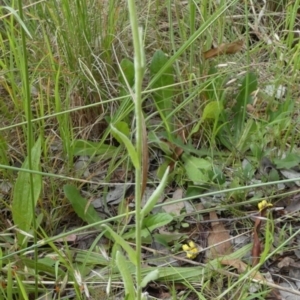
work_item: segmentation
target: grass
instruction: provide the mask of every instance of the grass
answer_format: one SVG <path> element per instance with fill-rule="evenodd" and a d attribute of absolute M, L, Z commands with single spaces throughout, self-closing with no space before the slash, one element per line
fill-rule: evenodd
<path fill-rule="evenodd" d="M 266 198 L 274 203 L 294 193 L 292 188 L 278 189 L 278 183 L 293 184 L 296 178 L 284 180 L 281 170 L 298 167 L 299 115 L 299 49 L 295 32 L 299 22 L 297 12 L 300 2 L 288 3 L 278 1 L 268 5 L 234 1 L 165 1 L 155 0 L 143 2 L 123 1 L 76 0 L 24 1 L 19 0 L 4 4 L 1 8 L 0 38 L 1 52 L 0 104 L 1 122 L 0 130 L 1 208 L 1 276 L 0 293 L 2 299 L 38 299 L 46 295 L 54 299 L 146 299 L 146 293 L 159 299 L 163 293 L 173 299 L 265 299 L 274 289 L 275 284 L 265 282 L 254 289 L 255 271 L 265 274 L 265 261 L 275 263 L 280 255 L 287 256 L 294 249 L 293 240 L 299 233 L 296 220 L 275 214 L 262 226 L 260 239 L 264 245 L 259 264 L 253 267 L 249 261 L 254 223 L 247 211 L 257 212 L 257 203 Z M 232 220 L 229 225 L 222 221 L 233 237 L 243 235 L 250 239 L 249 243 L 238 247 L 224 258 L 205 259 L 205 250 L 193 261 L 183 256 L 182 245 L 191 239 L 203 248 L 215 246 L 205 244 L 210 228 L 209 214 L 216 209 L 221 219 Z M 244 39 L 243 49 L 232 55 L 221 55 L 205 60 L 202 53 L 223 43 L 227 44 Z M 272 172 L 262 171 L 261 162 L 265 156 L 273 162 Z M 246 263 L 246 270 L 233 264 L 234 260 Z M 281 288 L 277 273 L 273 271 L 277 290 Z M 162 197 L 174 211 L 166 210 Z M 92 204 L 97 201 L 101 204 L 97 212 Z M 285 89 L 284 95 L 276 96 L 276 92 Z M 174 196 L 179 189 L 182 196 Z M 222 263 L 226 258 L 230 264 Z"/>

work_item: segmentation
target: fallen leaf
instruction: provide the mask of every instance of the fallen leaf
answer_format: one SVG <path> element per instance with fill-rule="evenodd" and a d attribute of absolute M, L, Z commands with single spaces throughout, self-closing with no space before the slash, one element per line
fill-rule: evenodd
<path fill-rule="evenodd" d="M 284 267 L 289 267 L 290 265 L 291 264 L 295 262 L 295 260 L 293 258 L 289 257 L 284 257 L 278 264 L 278 266 L 280 269 Z"/>
<path fill-rule="evenodd" d="M 221 222 L 217 221 L 218 219 L 217 215 L 215 211 L 211 211 L 213 212 L 210 212 L 210 220 L 214 222 L 211 223 L 212 228 L 212 232 L 209 234 L 208 239 L 208 245 L 210 248 L 208 254 L 207 252 L 207 257 L 212 258 L 212 259 L 232 253 L 232 246 L 230 241 L 230 237 L 228 232 L 225 228 L 223 224 Z"/>
<path fill-rule="evenodd" d="M 298 179 L 300 176 L 300 172 L 298 172 L 294 170 L 290 169 L 290 170 L 289 170 L 284 169 L 280 170 L 280 172 L 285 178 L 290 179 L 295 179 L 293 178 Z M 299 180 L 295 180 L 294 182 L 298 187 L 300 186 L 300 182 Z"/>
<path fill-rule="evenodd" d="M 245 263 L 239 259 L 221 259 L 221 264 L 229 266 L 236 268 L 239 274 L 243 273 L 249 270 L 249 266 Z M 271 279 L 272 281 L 272 276 L 268 273 L 266 273 L 265 278 L 262 274 L 255 270 L 254 269 L 251 275 L 252 279 L 256 280 L 261 283 L 266 283 L 270 282 Z M 278 290 L 279 289 L 277 289 L 273 287 L 270 293 L 266 299 L 279 300 L 281 300 L 280 294 Z M 259 288 L 257 286 L 253 286 L 249 288 L 256 292 Z M 274 284 L 275 283 L 271 281 L 271 283 L 273 283 Z"/>
<path fill-rule="evenodd" d="M 183 201 L 181 202 L 173 203 L 168 205 L 164 205 L 163 208 L 165 212 L 175 214 L 173 215 L 180 216 L 181 212 L 181 211 L 185 206 Z M 177 189 L 173 194 L 173 195 L 172 199 L 168 199 L 168 200 L 164 202 L 167 204 L 169 200 L 170 201 L 181 199 L 183 198 L 183 190 L 181 189 Z"/>
<path fill-rule="evenodd" d="M 203 53 L 204 59 L 209 59 L 220 55 L 227 54 L 234 54 L 238 52 L 242 49 L 244 43 L 243 40 L 236 40 L 238 41 L 233 41 L 235 42 L 224 44 L 226 43 L 221 44 L 219 47 L 212 49 L 209 50 Z"/>
<path fill-rule="evenodd" d="M 221 262 L 221 264 L 229 266 L 236 268 L 239 274 L 240 274 L 248 270 L 249 268 L 249 266 L 245 263 L 239 259 L 222 259 Z M 252 273 L 255 274 L 251 277 L 256 280 L 264 282 L 266 281 L 264 277 L 259 272 L 255 271 Z"/>

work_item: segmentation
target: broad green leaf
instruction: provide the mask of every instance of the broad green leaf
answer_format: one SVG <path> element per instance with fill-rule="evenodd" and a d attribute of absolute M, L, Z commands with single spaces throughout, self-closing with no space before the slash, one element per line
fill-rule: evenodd
<path fill-rule="evenodd" d="M 150 213 L 153 208 L 157 202 L 164 190 L 165 186 L 166 186 L 169 172 L 169 168 L 168 166 L 160 182 L 160 183 L 153 193 L 147 201 L 141 212 L 141 216 L 143 217 Z"/>
<path fill-rule="evenodd" d="M 187 198 L 191 198 L 201 194 L 204 192 L 203 189 L 203 187 L 196 186 L 192 184 L 190 184 L 187 189 L 186 192 L 185 197 Z"/>
<path fill-rule="evenodd" d="M 142 288 L 143 287 L 146 287 L 149 282 L 154 281 L 159 278 L 159 271 L 160 270 L 156 269 L 152 271 L 147 274 L 143 279 L 141 283 Z"/>
<path fill-rule="evenodd" d="M 167 213 L 158 213 L 156 214 L 147 216 L 143 221 L 142 227 L 149 230 L 151 232 L 156 229 L 160 227 L 164 226 L 169 223 L 173 220 L 173 216 Z"/>
<path fill-rule="evenodd" d="M 130 135 L 130 129 L 127 123 L 123 121 L 121 121 L 114 124 L 114 125 L 117 130 L 122 133 L 127 137 L 131 136 Z M 121 144 L 123 143 L 121 139 L 119 138 L 118 134 L 115 134 L 113 130 L 112 133 L 112 134 L 115 139 Z"/>
<path fill-rule="evenodd" d="M 32 210 L 33 206 L 31 201 L 34 200 L 34 207 L 35 207 L 41 192 L 42 186 L 42 178 L 40 174 L 32 174 L 33 184 L 33 196 L 32 194 L 30 184 L 30 173 L 26 172 L 19 171 L 19 172 L 14 188 L 12 206 L 12 211 L 13 219 L 14 223 L 17 227 L 25 232 L 29 232 L 35 212 Z M 40 171 L 41 144 L 41 138 L 39 138 L 34 145 L 31 150 L 32 164 L 32 171 Z M 28 156 L 22 165 L 21 169 L 29 169 Z M 18 234 L 18 241 L 21 246 L 22 243 L 25 237 L 21 234 Z"/>
<path fill-rule="evenodd" d="M 124 283 L 125 293 L 126 298 L 131 299 L 135 299 L 135 294 L 134 281 L 131 275 L 130 268 L 128 268 L 128 264 L 130 264 L 130 262 L 126 260 L 126 259 L 119 250 L 116 254 L 116 259 L 117 265 L 121 275 L 123 283 Z"/>
<path fill-rule="evenodd" d="M 168 169 L 171 162 L 171 159 L 166 159 L 162 164 L 160 164 L 158 169 L 157 170 L 156 175 L 160 180 L 164 177 L 164 173 L 165 174 L 167 169 Z M 170 174 L 170 178 L 172 175 L 173 174 Z"/>
<path fill-rule="evenodd" d="M 75 140 L 72 145 L 73 154 L 76 156 L 83 155 L 91 156 L 98 155 L 102 155 L 106 158 L 111 158 L 115 153 L 118 148 L 114 146 L 101 143 L 94 142 L 83 140 Z"/>
<path fill-rule="evenodd" d="M 280 169 L 289 169 L 299 165 L 300 163 L 300 156 L 297 154 L 292 153 L 288 153 L 285 158 L 279 159 L 275 159 L 274 162 L 275 163 L 277 168 Z"/>
<path fill-rule="evenodd" d="M 127 150 L 133 164 L 136 169 L 140 169 L 140 163 L 138 159 L 135 147 L 133 145 L 127 136 L 125 135 L 112 125 L 111 124 L 111 129 L 113 133 L 117 135 L 125 146 Z"/>
<path fill-rule="evenodd" d="M 218 101 L 210 101 L 205 107 L 203 112 L 202 119 L 203 121 L 207 119 L 213 119 L 213 120 L 217 119 L 220 114 L 221 113 L 223 109 L 223 105 Z"/>
<path fill-rule="evenodd" d="M 209 179 L 208 172 L 212 167 L 211 162 L 208 161 L 202 158 L 200 158 L 188 155 L 183 155 L 182 157 L 185 163 L 184 165 L 186 173 L 190 180 L 195 184 L 200 184 L 207 183 Z"/>
<path fill-rule="evenodd" d="M 126 251 L 131 262 L 136 266 L 138 262 L 136 260 L 136 251 L 126 242 L 124 238 L 123 238 L 119 235 L 111 228 L 107 225 L 105 224 L 101 226 L 106 229 L 114 239 L 116 243 L 117 243 Z"/>
<path fill-rule="evenodd" d="M 126 87 L 128 82 L 129 87 L 132 87 L 134 84 L 135 73 L 134 69 L 134 65 L 132 61 L 126 58 L 121 61 L 120 66 L 123 72 L 123 74 L 120 70 L 119 77 L 119 82 Z M 128 93 L 127 91 L 125 95 Z M 125 76 L 125 78 L 123 77 Z M 126 82 L 127 80 L 127 84 Z M 124 76 L 123 75 L 124 74 Z"/>
<path fill-rule="evenodd" d="M 151 233 L 154 230 L 158 228 L 170 223 L 173 219 L 173 218 L 174 217 L 167 213 L 158 213 L 160 214 L 146 216 L 143 221 L 141 235 L 144 238 L 148 237 Z M 134 227 L 133 229 L 123 235 L 124 239 L 132 239 L 135 237 L 136 231 Z"/>
<path fill-rule="evenodd" d="M 72 206 L 77 215 L 84 221 L 89 224 L 92 224 L 97 222 L 102 221 L 102 220 L 92 205 L 90 205 L 86 199 L 81 196 L 78 190 L 75 186 L 67 184 L 63 186 L 63 189 L 65 194 Z"/>
<path fill-rule="evenodd" d="M 157 233 L 152 235 L 152 236 L 156 242 L 161 244 L 166 247 L 168 247 L 168 243 L 169 245 L 171 242 L 175 243 L 173 242 L 183 239 L 188 238 L 187 234 L 186 237 L 183 233 L 179 233 L 171 232 L 170 233 L 162 234 Z"/>
<path fill-rule="evenodd" d="M 162 117 L 162 119 L 166 120 L 166 118 L 172 110 L 172 100 L 174 93 L 174 88 L 170 85 L 174 85 L 174 73 L 172 65 L 167 68 L 164 71 L 160 76 L 154 83 L 152 87 L 155 91 L 153 94 L 154 101 L 158 111 Z M 159 73 L 161 68 L 168 62 L 169 58 L 165 55 L 163 51 L 157 50 L 154 54 L 150 64 L 150 73 L 151 77 L 155 77 L 157 73 Z M 170 129 L 172 126 L 171 121 L 168 122 Z"/>

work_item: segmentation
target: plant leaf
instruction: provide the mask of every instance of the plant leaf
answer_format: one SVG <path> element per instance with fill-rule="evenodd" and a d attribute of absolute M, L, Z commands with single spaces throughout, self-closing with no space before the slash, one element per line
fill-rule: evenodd
<path fill-rule="evenodd" d="M 185 163 L 184 165 L 186 173 L 189 179 L 195 183 L 193 184 L 200 184 L 207 183 L 209 179 L 208 172 L 212 167 L 211 162 L 208 161 L 202 158 L 195 157 L 190 155 L 183 155 L 182 157 Z"/>
<path fill-rule="evenodd" d="M 102 155 L 106 157 L 107 158 L 111 158 L 115 153 L 118 148 L 114 146 L 101 143 L 94 142 L 83 140 L 75 140 L 72 145 L 73 155 L 77 156 L 84 155 L 91 156 L 98 155 Z"/>
<path fill-rule="evenodd" d="M 149 230 L 150 232 L 169 223 L 173 220 L 173 216 L 167 213 L 157 213 L 159 214 L 150 215 L 146 217 L 143 221 L 142 227 Z"/>
<path fill-rule="evenodd" d="M 143 220 L 141 236 L 145 238 L 149 236 L 153 230 L 154 230 L 165 225 L 170 223 L 173 219 L 173 218 L 174 217 L 167 213 L 161 213 L 154 215 L 150 215 L 148 216 Z M 123 235 L 124 239 L 131 239 L 135 237 L 135 235 L 136 231 L 134 227 L 133 229 Z"/>
<path fill-rule="evenodd" d="M 173 67 L 172 65 L 167 68 L 164 71 L 158 79 L 154 83 L 152 87 L 157 90 L 153 93 L 154 102 L 162 118 L 162 119 L 166 120 L 166 118 L 172 109 L 172 99 L 174 92 L 172 85 L 174 84 L 174 76 Z M 167 63 L 169 59 L 162 50 L 157 50 L 154 54 L 150 64 L 150 73 L 151 77 L 155 77 L 156 74 L 159 73 L 161 68 Z M 172 124 L 168 122 L 168 126 L 172 127 Z"/>
<path fill-rule="evenodd" d="M 119 77 L 119 81 L 122 85 L 127 86 L 127 83 L 131 88 L 134 84 L 134 80 L 135 76 L 134 65 L 132 61 L 126 58 L 125 58 L 121 61 L 120 65 L 122 72 L 120 70 Z M 129 92 L 124 91 L 124 89 L 121 89 L 121 93 L 120 91 L 121 96 L 125 95 Z M 124 94 L 122 93 L 125 92 Z M 123 75 L 122 73 L 123 71 Z"/>
<path fill-rule="evenodd" d="M 138 262 L 136 260 L 136 251 L 126 242 L 124 238 L 123 238 L 119 235 L 111 228 L 107 225 L 105 224 L 101 226 L 104 227 L 110 234 L 114 239 L 116 243 L 117 243 L 126 251 L 131 262 L 136 266 Z"/>
<path fill-rule="evenodd" d="M 140 163 L 137 156 L 136 150 L 132 143 L 131 142 L 128 137 L 121 132 L 111 124 L 111 129 L 113 133 L 117 135 L 125 146 L 127 150 L 133 164 L 136 169 L 140 169 Z"/>
<path fill-rule="evenodd" d="M 102 220 L 92 205 L 89 205 L 88 201 L 80 195 L 79 191 L 76 187 L 72 185 L 66 184 L 63 188 L 65 194 L 72 206 L 77 215 L 84 221 L 89 224 L 92 224 L 97 222 L 102 221 Z"/>
<path fill-rule="evenodd" d="M 154 281 L 159 278 L 159 271 L 160 270 L 156 269 L 152 271 L 147 274 L 143 279 L 141 283 L 142 288 L 143 287 L 146 287 L 149 282 Z"/>
<path fill-rule="evenodd" d="M 13 198 L 12 205 L 12 212 L 14 224 L 20 229 L 27 233 L 30 229 L 34 213 L 32 210 L 32 196 L 30 184 L 30 173 L 24 171 L 20 171 L 17 178 L 14 188 Z M 39 138 L 34 145 L 31 150 L 32 164 L 32 171 L 40 171 L 41 144 L 41 138 Z M 42 187 L 42 178 L 40 174 L 32 174 L 33 184 L 33 192 L 34 208 L 40 195 Z M 28 156 L 22 165 L 21 169 L 29 169 Z M 24 239 L 23 235 L 18 233 L 18 236 L 17 236 L 19 244 L 21 245 Z"/>
<path fill-rule="evenodd" d="M 205 106 L 202 117 L 202 121 L 206 120 L 207 119 L 213 119 L 213 120 L 217 119 L 221 112 L 222 112 L 223 108 L 223 106 L 221 102 L 217 101 L 211 101 Z"/>
<path fill-rule="evenodd" d="M 151 211 L 157 202 L 161 195 L 167 183 L 168 176 L 169 172 L 169 168 L 168 166 L 160 182 L 160 183 L 155 190 L 151 196 L 150 196 L 145 205 L 141 211 L 141 214 L 142 218 L 151 212 Z"/>
<path fill-rule="evenodd" d="M 135 293 L 134 282 L 130 272 L 130 268 L 128 268 L 129 261 L 127 261 L 120 251 L 117 251 L 116 255 L 116 259 L 117 265 L 122 277 L 124 285 L 125 290 L 125 294 L 126 298 L 131 299 L 135 299 Z"/>
<path fill-rule="evenodd" d="M 275 159 L 274 162 L 275 163 L 277 168 L 280 169 L 289 169 L 299 165 L 300 161 L 300 156 L 294 153 L 288 153 L 285 158 L 279 159 Z"/>
<path fill-rule="evenodd" d="M 114 124 L 114 125 L 116 129 L 127 137 L 131 136 L 130 135 L 130 131 L 129 127 L 127 123 L 123 121 L 120 121 Z M 115 139 L 121 144 L 123 144 L 123 142 L 121 138 L 113 131 L 112 130 L 112 134 Z"/>

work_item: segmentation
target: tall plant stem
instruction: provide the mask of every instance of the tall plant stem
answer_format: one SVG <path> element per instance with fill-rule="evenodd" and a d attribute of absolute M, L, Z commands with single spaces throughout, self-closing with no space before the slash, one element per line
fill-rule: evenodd
<path fill-rule="evenodd" d="M 26 42 L 26 35 L 23 26 L 21 26 L 22 49 L 23 51 L 23 64 L 21 72 L 22 72 L 23 91 L 25 100 L 25 108 L 24 106 L 26 116 L 27 126 L 27 149 L 28 165 L 30 170 L 32 170 L 32 159 L 31 150 L 33 146 L 33 133 L 32 122 L 31 103 L 30 86 L 28 70 L 28 62 Z M 33 215 L 35 214 L 34 186 L 33 183 L 33 174 L 31 173 L 29 174 L 30 182 L 31 195 L 32 211 Z M 38 274 L 37 259 L 38 261 L 38 252 L 36 247 L 34 250 L 34 264 L 35 274 Z M 34 216 L 33 218 L 33 228 L 34 244 L 37 244 L 36 225 L 36 220 Z M 18 5 L 20 18 L 23 22 L 23 9 L 22 0 L 18 0 Z M 38 276 L 35 276 L 35 296 L 37 299 L 38 293 Z"/>
<path fill-rule="evenodd" d="M 134 91 L 132 94 L 135 108 L 136 128 L 136 151 L 138 158 L 139 164 L 135 171 L 135 185 L 136 225 L 136 249 L 137 255 L 136 276 L 137 292 L 136 299 L 140 300 L 142 295 L 142 290 L 141 283 L 142 279 L 141 270 L 141 233 L 142 219 L 141 208 L 142 186 L 142 166 L 142 155 L 142 129 L 143 125 L 142 104 L 142 82 L 145 68 L 143 47 L 142 38 L 142 29 L 138 27 L 138 22 L 136 8 L 134 0 L 128 0 L 128 4 L 134 49 L 134 57 L 135 79 Z"/>

